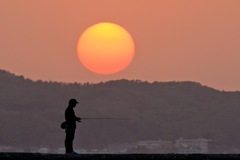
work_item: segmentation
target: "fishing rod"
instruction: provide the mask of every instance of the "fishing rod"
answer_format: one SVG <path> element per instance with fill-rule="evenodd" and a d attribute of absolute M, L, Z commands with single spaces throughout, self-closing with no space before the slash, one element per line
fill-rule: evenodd
<path fill-rule="evenodd" d="M 131 120 L 133 119 L 127 118 L 81 118 L 81 120 Z"/>
<path fill-rule="evenodd" d="M 79 118 L 81 119 L 77 122 L 81 122 L 81 120 L 132 120 L 134 119 L 126 118 Z M 65 121 L 63 122 L 62 122 L 60 126 L 62 129 L 66 129 L 67 127 L 67 122 Z"/>

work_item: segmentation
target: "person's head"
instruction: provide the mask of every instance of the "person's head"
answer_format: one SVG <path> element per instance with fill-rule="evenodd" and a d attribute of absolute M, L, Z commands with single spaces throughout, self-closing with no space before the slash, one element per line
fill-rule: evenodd
<path fill-rule="evenodd" d="M 74 108 L 78 102 L 77 101 L 76 99 L 70 99 L 69 102 L 69 107 L 70 107 Z"/>

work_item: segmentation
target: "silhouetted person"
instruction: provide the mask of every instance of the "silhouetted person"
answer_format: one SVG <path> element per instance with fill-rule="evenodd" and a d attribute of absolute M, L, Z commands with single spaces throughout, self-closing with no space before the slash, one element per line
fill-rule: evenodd
<path fill-rule="evenodd" d="M 75 116 L 75 113 L 73 109 L 76 105 L 78 103 L 76 99 L 70 99 L 69 104 L 66 110 L 65 111 L 65 118 L 67 126 L 66 130 L 65 145 L 66 150 L 66 154 L 76 154 L 78 153 L 74 152 L 73 147 L 73 142 L 75 133 L 76 125 L 76 121 L 81 122 L 81 118 Z"/>

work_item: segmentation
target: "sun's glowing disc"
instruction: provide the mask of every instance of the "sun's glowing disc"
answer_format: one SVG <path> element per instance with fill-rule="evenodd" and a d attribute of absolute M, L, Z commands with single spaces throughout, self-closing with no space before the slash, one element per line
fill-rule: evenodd
<path fill-rule="evenodd" d="M 132 38 L 128 32 L 122 27 L 116 24 L 112 23 L 98 23 L 86 29 L 82 34 L 79 39 L 77 47 L 78 56 L 82 64 L 88 69 L 93 72 L 100 74 L 112 74 L 120 71 L 126 68 L 131 62 L 134 56 L 135 46 Z"/>

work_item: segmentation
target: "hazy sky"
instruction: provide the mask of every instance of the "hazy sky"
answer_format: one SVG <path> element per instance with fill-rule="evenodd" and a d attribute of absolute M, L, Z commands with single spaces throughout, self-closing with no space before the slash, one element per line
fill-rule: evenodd
<path fill-rule="evenodd" d="M 240 0 L 0 0 L 0 68 L 34 80 L 48 80 L 66 82 L 96 82 L 119 79 L 137 79 L 151 81 L 196 81 L 208 86 L 219 89 L 230 90 L 240 90 Z M 99 75 L 91 72 L 84 68 L 79 61 L 76 50 L 77 41 L 82 32 L 88 27 L 99 22 L 111 22 L 116 23 L 122 26 L 130 32 L 135 42 L 136 48 L 135 56 L 131 64 L 124 71 L 111 75 Z"/>

